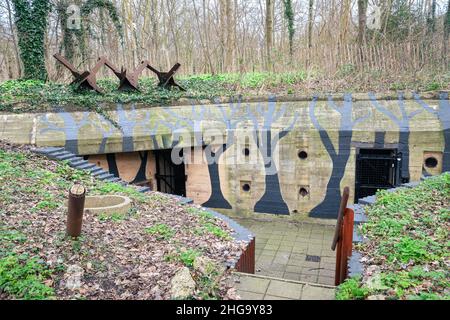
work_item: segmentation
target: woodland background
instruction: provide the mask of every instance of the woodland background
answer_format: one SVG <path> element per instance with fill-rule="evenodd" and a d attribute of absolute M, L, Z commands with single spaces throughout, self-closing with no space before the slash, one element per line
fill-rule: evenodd
<path fill-rule="evenodd" d="M 99 56 L 105 55 L 114 65 L 133 69 L 143 60 L 147 59 L 157 68 L 168 69 L 176 62 L 181 62 L 181 74 L 208 74 L 262 72 L 303 72 L 333 78 L 363 71 L 370 77 L 372 73 L 383 72 L 393 74 L 406 73 L 414 78 L 423 74 L 448 74 L 449 66 L 450 0 L 240 0 L 0 0 L 0 80 L 23 78 L 37 78 L 55 81 L 68 81 L 72 76 L 51 57 L 58 51 L 81 69 L 91 69 Z M 67 28 L 72 12 L 67 8 L 75 3 L 80 9 L 81 29 L 75 30 Z M 376 4 L 381 10 L 381 27 L 378 31 L 367 28 L 367 22 Z M 114 76 L 110 71 L 104 70 L 103 76 Z M 40 70 L 37 65 L 44 61 Z"/>

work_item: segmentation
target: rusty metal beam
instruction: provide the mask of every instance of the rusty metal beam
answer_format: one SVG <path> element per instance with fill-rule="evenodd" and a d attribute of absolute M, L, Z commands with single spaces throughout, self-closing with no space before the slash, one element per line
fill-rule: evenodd
<path fill-rule="evenodd" d="M 83 216 L 85 200 L 86 189 L 82 185 L 76 184 L 71 187 L 69 191 L 68 210 L 67 220 L 66 227 L 66 232 L 68 236 L 75 238 L 79 237 L 81 233 L 82 227 Z"/>

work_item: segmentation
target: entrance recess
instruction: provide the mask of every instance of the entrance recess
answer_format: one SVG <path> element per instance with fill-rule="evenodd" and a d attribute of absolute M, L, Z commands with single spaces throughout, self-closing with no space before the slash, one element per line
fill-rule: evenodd
<path fill-rule="evenodd" d="M 184 163 L 178 164 L 173 163 L 171 156 L 172 150 L 159 150 L 154 152 L 155 156 L 156 164 L 156 172 L 157 188 L 160 192 L 182 196 L 186 196 L 186 184 L 185 167 Z"/>
<path fill-rule="evenodd" d="M 401 164 L 401 154 L 394 149 L 360 149 L 356 159 L 356 173 L 355 202 L 362 198 L 376 194 L 377 190 L 382 189 L 389 189 L 395 187 L 399 180 Z"/>

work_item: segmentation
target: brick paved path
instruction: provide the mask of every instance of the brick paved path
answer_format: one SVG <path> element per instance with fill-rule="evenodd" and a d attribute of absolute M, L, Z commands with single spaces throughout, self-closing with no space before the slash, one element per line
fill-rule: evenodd
<path fill-rule="evenodd" d="M 335 292 L 335 288 L 330 286 L 311 284 L 290 280 L 271 278 L 262 276 L 248 275 L 239 273 L 235 273 L 233 276 L 238 293 L 242 300 L 334 300 Z"/>
<path fill-rule="evenodd" d="M 262 221 L 250 219 L 234 219 L 239 223 L 255 233 L 256 237 L 256 274 L 266 276 L 311 283 L 318 283 L 328 285 L 334 285 L 335 253 L 330 249 L 332 240 L 334 233 L 334 226 L 318 224 L 283 221 Z"/>

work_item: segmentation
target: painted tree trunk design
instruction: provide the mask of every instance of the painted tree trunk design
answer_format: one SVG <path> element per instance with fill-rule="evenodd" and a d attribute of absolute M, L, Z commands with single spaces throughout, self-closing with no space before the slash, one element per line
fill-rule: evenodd
<path fill-rule="evenodd" d="M 371 115 L 370 111 L 366 116 L 353 120 L 352 111 L 352 96 L 349 94 L 345 94 L 343 105 L 339 107 L 333 101 L 330 96 L 328 100 L 328 105 L 334 110 L 340 114 L 340 122 L 338 142 L 338 149 L 336 150 L 326 130 L 320 124 L 315 114 L 315 110 L 317 102 L 317 97 L 314 98 L 310 105 L 309 111 L 311 120 L 314 126 L 319 132 L 320 138 L 332 161 L 333 168 L 330 179 L 328 183 L 324 200 L 317 206 L 310 211 L 310 216 L 317 218 L 336 218 L 341 198 L 341 192 L 340 187 L 350 155 L 353 131 L 353 127 L 358 123 L 367 119 Z"/>
<path fill-rule="evenodd" d="M 263 117 L 264 121 L 261 129 L 256 115 L 249 110 L 248 112 L 254 126 L 254 138 L 259 151 L 263 157 L 265 168 L 265 192 L 259 201 L 255 204 L 254 211 L 260 213 L 267 213 L 283 215 L 290 215 L 289 209 L 281 194 L 278 171 L 274 158 L 274 151 L 279 141 L 287 135 L 292 129 L 298 118 L 298 114 L 295 114 L 290 126 L 272 136 L 271 128 L 273 124 L 285 115 L 287 107 L 283 106 L 278 110 L 276 108 L 276 100 L 272 96 L 269 100 L 267 110 L 263 110 L 261 105 L 257 108 L 256 113 Z"/>
<path fill-rule="evenodd" d="M 116 177 L 120 177 L 119 172 L 117 165 L 116 158 L 115 154 L 107 154 L 106 156 L 108 165 L 109 173 L 115 175 Z"/>
<path fill-rule="evenodd" d="M 208 165 L 208 169 L 211 183 L 211 194 L 208 200 L 204 203 L 202 205 L 206 207 L 222 209 L 231 209 L 232 207 L 229 202 L 225 198 L 221 188 L 220 181 L 218 161 L 214 161 Z M 222 154 L 226 152 L 229 146 L 229 145 L 225 144 L 221 147 L 223 151 L 215 152 L 217 153 L 212 153 L 212 157 L 218 160 Z"/>
<path fill-rule="evenodd" d="M 146 171 L 148 159 L 148 151 L 142 151 L 144 152 L 139 152 L 139 156 L 141 161 L 139 169 L 136 175 L 134 180 L 131 182 L 132 184 L 141 182 L 146 180 Z"/>
<path fill-rule="evenodd" d="M 399 93 L 398 98 L 398 103 L 401 114 L 401 117 L 397 117 L 394 113 L 377 101 L 373 93 L 369 93 L 370 100 L 371 100 L 374 107 L 380 112 L 386 115 L 390 119 L 398 126 L 399 130 L 399 137 L 398 150 L 401 154 L 402 158 L 401 173 L 401 183 L 406 183 L 410 181 L 409 160 L 409 147 L 410 125 L 410 121 L 417 115 L 424 111 L 421 109 L 416 110 L 408 114 L 405 104 L 404 99 L 403 93 Z"/>
<path fill-rule="evenodd" d="M 289 209 L 287 205 L 282 196 L 280 186 L 278 172 L 276 165 L 273 159 L 272 140 L 272 135 L 271 131 L 265 132 L 266 136 L 266 141 L 268 141 L 266 145 L 267 152 L 262 152 L 263 157 L 265 165 L 265 192 L 259 201 L 255 204 L 254 211 L 262 213 L 275 213 L 281 215 L 289 215 L 290 213 Z"/>
<path fill-rule="evenodd" d="M 335 154 L 329 153 L 330 157 L 331 157 L 333 169 L 328 183 L 324 200 L 310 212 L 310 217 L 331 218 L 336 218 L 341 198 L 341 189 L 340 187 L 350 155 L 352 136 L 352 131 L 339 131 L 339 152 Z M 330 145 L 331 142 L 322 136 L 323 132 L 320 132 L 321 138 L 327 150 L 331 150 Z"/>

